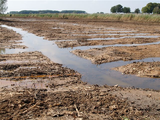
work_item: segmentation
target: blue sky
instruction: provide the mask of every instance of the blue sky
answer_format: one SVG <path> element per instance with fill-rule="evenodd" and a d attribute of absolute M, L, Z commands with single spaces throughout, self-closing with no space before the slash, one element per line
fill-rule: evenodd
<path fill-rule="evenodd" d="M 7 12 L 12 11 L 29 10 L 59 10 L 57 11 L 66 10 L 83 10 L 89 13 L 94 13 L 99 12 L 110 13 L 110 8 L 115 5 L 120 4 L 124 7 L 130 7 L 131 9 L 131 11 L 133 11 L 137 8 L 142 9 L 140 8 L 144 7 L 147 3 L 152 2 L 160 3 L 160 0 L 8 0 L 7 4 L 8 8 Z"/>

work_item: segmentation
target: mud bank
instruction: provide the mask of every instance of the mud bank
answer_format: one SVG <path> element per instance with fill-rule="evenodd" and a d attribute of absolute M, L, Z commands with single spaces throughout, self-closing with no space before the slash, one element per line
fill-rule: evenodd
<path fill-rule="evenodd" d="M 108 45 L 123 44 L 138 44 L 151 43 L 160 41 L 160 38 L 124 38 L 122 39 L 114 38 L 103 40 L 103 37 L 102 40 L 91 40 L 83 39 L 70 41 L 66 41 L 54 42 L 56 43 L 58 47 L 63 48 L 73 47 L 84 46 L 88 46 L 103 45 Z"/>
<path fill-rule="evenodd" d="M 3 80 L 17 80 L 26 79 L 41 78 L 45 78 L 58 77 L 79 76 L 80 78 L 80 74 L 70 69 L 62 67 L 62 65 L 57 63 L 54 63 L 48 58 L 41 53 L 39 52 L 23 52 L 25 53 L 13 54 L 0 55 L 0 75 L 1 75 L 0 79 Z"/>
<path fill-rule="evenodd" d="M 101 119 L 99 120 L 108 119 L 120 119 L 124 120 L 125 118 L 133 120 L 142 119 L 151 119 L 155 120 L 159 119 L 160 115 L 160 91 L 150 90 L 151 89 L 129 88 L 122 88 L 117 85 L 113 86 L 104 85 L 104 86 L 93 85 L 89 85 L 81 81 L 81 75 L 77 72 L 68 68 L 64 67 L 60 64 L 53 62 L 41 53 L 39 52 L 24 52 L 24 53 L 4 55 L 0 55 L 0 68 L 1 80 L 28 81 L 29 80 L 36 81 L 30 85 L 22 86 L 19 84 L 11 84 L 0 88 L 0 119 L 49 119 L 53 120 L 68 119 L 74 120 L 93 119 Z M 51 39 L 62 39 L 66 38 L 66 34 L 57 32 L 57 36 L 55 38 L 52 36 L 54 32 L 49 30 L 57 26 L 54 22 L 50 21 L 45 23 L 41 21 L 23 21 L 19 22 L 14 22 L 6 23 L 16 27 L 20 27 L 38 35 L 47 37 Z M 74 25 L 67 24 L 67 29 Z M 42 87 L 37 85 L 38 82 L 41 82 Z M 78 31 L 76 23 L 74 28 Z M 53 22 L 56 26 L 52 26 Z M 59 25 L 66 25 L 65 23 Z M 60 31 L 61 30 L 61 26 L 59 26 Z M 123 28 L 126 28 L 125 24 Z M 69 29 L 72 31 L 75 29 Z M 157 49 L 159 46 L 157 44 Z M 157 51 L 158 55 L 160 53 Z M 50 29 L 47 27 L 51 27 Z"/>
<path fill-rule="evenodd" d="M 36 86 L 36 82 L 29 86 L 24 86 L 13 84 L 0 88 L 0 118 L 3 119 L 51 119 L 56 120 L 65 119 L 65 120 L 72 119 L 70 120 L 79 119 L 97 119 L 101 120 L 106 119 L 122 119 L 122 120 L 126 118 L 135 120 L 140 119 L 158 119 L 160 114 L 160 91 L 149 90 L 132 88 L 122 88 L 117 85 L 113 86 L 107 86 L 89 85 L 85 83 L 80 80 L 81 76 L 80 74 L 71 69 L 62 67 L 62 65 L 51 61 L 46 57 L 39 52 L 24 52 L 24 53 L 4 55 L 0 56 L 1 59 L 0 64 L 1 80 L 11 80 L 24 81 L 28 79 L 36 81 L 37 79 L 41 80 L 41 84 L 45 86 L 44 88 L 38 87 Z"/>
<path fill-rule="evenodd" d="M 21 42 L 22 36 L 21 35 L 12 30 L 10 30 L 1 26 L 0 27 L 0 47 L 1 49 L 6 48 L 13 49 L 18 48 L 23 49 L 27 48 L 27 47 L 23 45 L 18 45 L 23 42 Z"/>
<path fill-rule="evenodd" d="M 109 21 L 103 22 L 105 21 L 100 22 L 84 20 L 83 21 L 76 19 L 78 20 L 67 20 L 57 19 L 59 20 L 53 19 L 32 19 L 26 18 L 28 19 L 18 18 L 14 19 L 12 18 L 8 18 L 8 20 L 12 20 L 12 22 L 1 22 L 10 26 L 22 28 L 24 30 L 32 33 L 37 35 L 38 36 L 44 37 L 44 39 L 51 40 L 77 40 L 87 38 L 87 39 L 100 38 L 118 38 L 126 36 L 141 36 L 139 35 L 148 36 L 155 36 L 159 35 L 160 28 L 156 25 L 152 25 L 152 26 L 148 24 L 144 25 L 125 22 L 113 22 Z"/>
<path fill-rule="evenodd" d="M 110 119 L 120 119 L 124 120 L 126 118 L 133 120 L 142 119 L 152 119 L 158 120 L 160 113 L 160 92 L 156 91 L 139 89 L 131 88 L 123 88 L 116 86 L 111 87 L 106 85 L 101 87 L 96 85 L 88 85 L 84 83 L 79 80 L 72 80 L 68 81 L 66 78 L 62 77 L 61 79 L 57 78 L 51 78 L 50 82 L 48 82 L 46 89 L 38 89 L 32 88 L 28 89 L 23 87 L 14 87 L 10 88 L 4 87 L 0 89 L 1 96 L 0 99 L 0 115 L 1 119 L 49 119 L 53 120 L 57 119 L 58 120 L 62 119 L 66 120 L 70 119 L 72 120 L 77 119 L 90 119 L 94 120 L 99 119 L 99 120 Z M 58 79 L 58 82 L 55 80 Z"/>
<path fill-rule="evenodd" d="M 35 81 L 38 79 L 41 80 L 41 84 L 46 87 L 43 88 L 36 86 L 36 82 L 29 86 L 22 86 L 17 84 L 13 84 L 0 88 L 0 118 L 3 119 L 67 119 L 101 119 L 99 120 L 108 119 L 123 119 L 127 118 L 132 119 L 158 119 L 160 114 L 160 100 L 160 92 L 158 91 L 140 89 L 130 88 L 122 88 L 117 85 L 113 86 L 107 86 L 89 85 L 85 83 L 80 80 L 81 76 L 80 74 L 71 69 L 62 67 L 62 65 L 51 61 L 46 57 L 39 52 L 23 52 L 25 53 L 2 55 L 0 57 L 1 59 L 0 64 L 1 80 L 9 80 L 24 81 L 29 79 Z M 139 93 L 138 95 L 134 92 Z"/>
<path fill-rule="evenodd" d="M 147 77 L 160 78 L 160 62 L 137 62 L 123 66 L 115 68 L 112 69 L 118 71 L 119 71 L 123 73 L 124 74 L 133 74 L 137 76 L 143 77 Z"/>
<path fill-rule="evenodd" d="M 96 64 L 100 64 L 110 62 L 122 60 L 124 61 L 137 60 L 147 58 L 156 57 L 160 57 L 160 51 L 158 51 L 160 44 L 156 44 L 158 45 L 152 45 L 136 46 L 124 47 L 126 46 L 116 47 L 109 47 L 97 48 L 86 50 L 78 50 L 70 51 L 74 54 L 84 58 L 92 61 L 92 63 Z"/>

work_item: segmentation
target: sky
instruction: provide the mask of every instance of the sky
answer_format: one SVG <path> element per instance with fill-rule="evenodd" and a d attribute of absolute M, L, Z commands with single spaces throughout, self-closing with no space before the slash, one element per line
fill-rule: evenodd
<path fill-rule="evenodd" d="M 145 6 L 147 3 L 152 2 L 160 3 L 160 0 L 8 0 L 7 4 L 8 8 L 7 12 L 13 11 L 30 10 L 59 10 L 57 11 L 66 10 L 83 10 L 87 12 L 88 13 L 95 13 L 99 12 L 110 13 L 110 11 L 111 7 L 117 5 L 117 4 L 121 4 L 124 7 L 130 7 L 132 12 L 137 8 L 139 8 L 141 11 L 141 8 Z"/>

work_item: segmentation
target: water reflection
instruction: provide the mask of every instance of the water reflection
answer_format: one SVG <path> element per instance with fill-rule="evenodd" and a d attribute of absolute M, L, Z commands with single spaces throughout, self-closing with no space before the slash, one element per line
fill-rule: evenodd
<path fill-rule="evenodd" d="M 107 63 L 99 65 L 92 64 L 91 61 L 78 57 L 70 53 L 71 50 L 74 50 L 78 48 L 84 50 L 82 49 L 87 49 L 97 47 L 97 46 L 88 46 L 80 47 L 72 48 L 74 49 L 68 48 L 62 49 L 57 47 L 53 41 L 49 41 L 45 40 L 41 37 L 35 36 L 35 35 L 22 30 L 17 28 L 10 27 L 4 26 L 5 27 L 12 29 L 17 32 L 21 34 L 23 37 L 23 44 L 27 46 L 29 48 L 25 49 L 6 49 L 5 52 L 7 54 L 11 53 L 15 53 L 27 51 L 41 51 L 45 56 L 49 57 L 52 61 L 63 64 L 63 66 L 73 69 L 77 71 L 82 74 L 82 80 L 91 84 L 97 84 L 102 85 L 106 84 L 111 85 L 119 84 L 121 86 L 133 86 L 143 88 L 145 88 L 160 89 L 160 79 L 147 78 L 143 78 L 137 77 L 133 75 L 123 75 L 119 72 L 111 70 L 111 68 L 120 66 L 128 64 L 133 62 L 137 60 L 131 61 L 122 61 Z M 138 60 L 139 61 L 153 61 L 153 58 L 147 58 L 149 59 Z M 154 61 L 160 61 L 160 58 L 154 58 Z M 109 45 L 105 47 L 109 47 L 111 45 Z M 102 47 L 103 46 L 98 46 L 100 47 Z"/>

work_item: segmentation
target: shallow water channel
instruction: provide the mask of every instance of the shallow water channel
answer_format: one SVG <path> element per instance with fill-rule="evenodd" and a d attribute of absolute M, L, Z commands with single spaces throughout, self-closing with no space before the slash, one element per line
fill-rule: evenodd
<path fill-rule="evenodd" d="M 123 75 L 122 73 L 112 70 L 111 69 L 111 68 L 120 66 L 128 64 L 134 62 L 132 61 L 122 61 L 107 63 L 99 65 L 92 64 L 91 61 L 78 57 L 69 52 L 76 49 L 81 49 L 83 50 L 92 48 L 96 48 L 114 46 L 122 46 L 120 45 L 115 45 L 95 46 L 87 46 L 71 48 L 58 48 L 58 47 L 55 43 L 55 41 L 52 41 L 44 40 L 43 37 L 39 37 L 35 35 L 22 30 L 22 29 L 11 27 L 5 25 L 1 26 L 7 28 L 12 29 L 23 36 L 22 44 L 27 46 L 29 48 L 25 49 L 1 49 L 1 54 L 9 54 L 22 52 L 29 51 L 39 51 L 49 58 L 54 62 L 58 63 L 63 64 L 64 67 L 67 67 L 75 70 L 82 74 L 82 81 L 89 82 L 87 83 L 92 84 L 105 85 L 103 84 L 111 85 L 115 85 L 117 84 L 124 87 L 134 86 L 135 87 L 143 88 L 160 89 L 160 79 L 158 78 L 143 78 L 137 77 L 133 75 Z M 155 61 L 160 61 L 160 58 L 146 58 L 148 59 L 138 60 L 133 60 L 136 61 L 146 61 L 150 62 Z M 123 46 L 132 46 L 136 44 L 129 45 L 131 44 L 124 45 L 123 43 Z M 159 44 L 160 42 L 155 42 L 157 43 L 147 43 L 150 44 Z"/>

